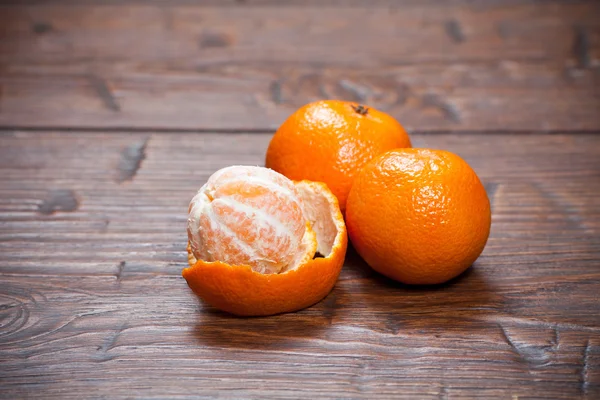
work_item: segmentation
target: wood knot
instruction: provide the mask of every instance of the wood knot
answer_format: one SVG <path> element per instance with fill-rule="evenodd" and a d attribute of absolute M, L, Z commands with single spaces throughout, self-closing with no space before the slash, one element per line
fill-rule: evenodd
<path fill-rule="evenodd" d="M 450 20 L 445 23 L 445 29 L 447 34 L 453 41 L 457 43 L 461 43 L 465 41 L 465 35 L 462 28 L 461 24 L 456 20 Z"/>
<path fill-rule="evenodd" d="M 572 50 L 575 57 L 577 63 L 577 67 L 581 69 L 589 68 L 591 64 L 590 45 L 590 38 L 588 33 L 586 29 L 582 27 L 579 26 L 575 27 L 573 46 Z"/>
<path fill-rule="evenodd" d="M 117 183 L 121 183 L 133 180 L 146 156 L 146 149 L 149 139 L 144 139 L 125 148 L 121 153 L 121 155 L 117 169 L 117 175 L 115 179 Z"/>
<path fill-rule="evenodd" d="M 40 34 L 39 35 L 47 33 L 53 30 L 53 26 L 49 23 L 45 22 L 34 22 L 31 27 L 32 31 L 36 34 Z"/>
<path fill-rule="evenodd" d="M 27 291 L 19 289 L 15 289 L 8 287 L 2 287 L 0 294 L 0 313 L 3 322 L 2 327 L 2 335 L 20 334 L 25 338 L 28 332 L 25 330 L 30 316 L 29 308 L 36 303 L 34 299 Z"/>
<path fill-rule="evenodd" d="M 233 45 L 233 38 L 229 35 L 225 33 L 219 32 L 208 31 L 204 32 L 200 38 L 199 44 L 200 48 L 214 48 L 227 47 Z"/>
<path fill-rule="evenodd" d="M 46 197 L 37 209 L 41 214 L 50 215 L 57 211 L 70 212 L 77 210 L 79 203 L 74 192 L 68 189 L 55 189 L 49 191 Z"/>

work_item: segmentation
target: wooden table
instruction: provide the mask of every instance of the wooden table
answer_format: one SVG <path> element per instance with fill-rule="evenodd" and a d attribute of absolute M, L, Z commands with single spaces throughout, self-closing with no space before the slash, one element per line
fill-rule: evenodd
<path fill-rule="evenodd" d="M 0 398 L 284 398 L 451 399 L 600 398 L 600 135 L 600 3 L 594 1 L 452 0 L 224 1 L 11 1 L 0 7 Z M 342 98 L 365 103 L 393 114 L 409 129 L 415 146 L 449 149 L 465 158 L 483 179 L 493 205 L 492 233 L 484 253 L 470 270 L 448 284 L 435 287 L 408 287 L 378 276 L 350 249 L 338 283 L 327 299 L 303 311 L 265 318 L 235 318 L 199 302 L 180 275 L 186 264 L 186 212 L 189 199 L 213 171 L 232 164 L 263 165 L 265 150 L 274 128 L 299 105 L 320 98 Z"/>

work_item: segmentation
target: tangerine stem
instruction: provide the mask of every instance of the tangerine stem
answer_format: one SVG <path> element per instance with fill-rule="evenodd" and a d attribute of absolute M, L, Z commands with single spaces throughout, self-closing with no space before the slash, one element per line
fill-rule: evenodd
<path fill-rule="evenodd" d="M 363 116 L 368 114 L 369 108 L 361 104 L 357 104 L 359 105 L 351 105 L 354 110 L 354 111 Z"/>

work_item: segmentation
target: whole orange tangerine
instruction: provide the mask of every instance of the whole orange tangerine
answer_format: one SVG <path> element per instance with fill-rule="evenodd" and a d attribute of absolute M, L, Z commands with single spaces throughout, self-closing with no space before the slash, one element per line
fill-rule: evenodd
<path fill-rule="evenodd" d="M 293 180 L 307 180 L 325 182 L 338 199 L 343 213 L 348 193 L 357 172 L 374 157 L 391 149 L 412 146 L 405 129 L 390 115 L 367 106 L 352 102 L 333 100 L 324 100 L 305 105 L 292 114 L 279 128 L 274 135 L 269 145 L 266 156 L 266 166 L 275 170 Z"/>
<path fill-rule="evenodd" d="M 471 167 L 459 156 L 446 151 L 410 148 L 393 150 L 376 157 L 360 171 L 351 189 L 347 204 L 346 220 L 350 238 L 357 251 L 373 269 L 393 279 L 409 284 L 438 284 L 455 277 L 468 268 L 479 256 L 484 248 L 490 232 L 491 218 L 490 204 L 484 187 Z"/>

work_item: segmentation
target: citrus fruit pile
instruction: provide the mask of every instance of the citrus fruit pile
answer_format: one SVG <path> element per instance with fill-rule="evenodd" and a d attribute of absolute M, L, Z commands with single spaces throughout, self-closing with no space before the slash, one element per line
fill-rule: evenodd
<path fill-rule="evenodd" d="M 251 166 L 231 166 L 215 172 L 191 201 L 188 213 L 188 257 L 190 266 L 182 272 L 191 289 L 208 303 L 224 311 L 243 316 L 268 315 L 298 310 L 318 302 L 331 291 L 342 268 L 347 246 L 347 234 L 358 253 L 373 269 L 391 278 L 407 284 L 436 284 L 446 282 L 462 273 L 479 257 L 487 241 L 491 223 L 490 203 L 482 183 L 467 163 L 457 155 L 443 150 L 414 149 L 406 132 L 398 122 L 387 114 L 357 103 L 329 100 L 306 104 L 289 117 L 274 134 L 266 153 L 266 168 Z"/>

